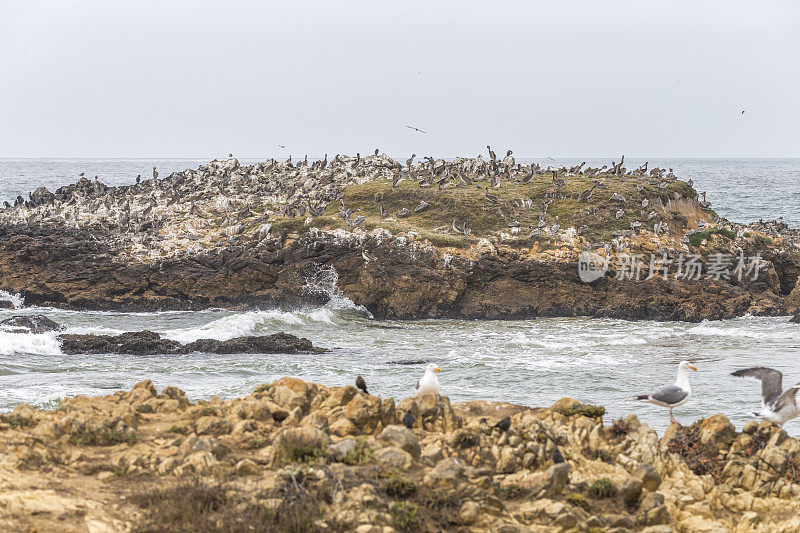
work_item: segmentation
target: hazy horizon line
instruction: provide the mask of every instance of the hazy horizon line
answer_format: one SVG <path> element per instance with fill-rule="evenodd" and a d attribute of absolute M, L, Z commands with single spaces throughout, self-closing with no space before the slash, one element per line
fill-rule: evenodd
<path fill-rule="evenodd" d="M 230 158 L 225 157 L 203 156 L 94 156 L 90 157 L 74 156 L 0 156 L 0 160 L 154 160 L 226 160 Z M 689 156 L 633 155 L 624 154 L 624 158 L 633 159 L 669 159 L 730 160 L 763 160 L 800 159 L 800 156 Z M 616 160 L 620 155 L 564 156 L 522 156 L 514 154 L 515 159 L 522 160 L 571 159 L 605 159 Z M 232 156 L 239 160 L 255 160 L 286 159 L 290 156 L 297 161 L 301 161 L 307 154 L 299 157 L 293 153 L 287 154 L 264 156 Z M 459 157 L 476 157 L 467 155 L 437 155 L 436 158 L 453 159 Z M 381 152 L 381 155 L 387 155 L 393 159 L 406 159 L 408 155 L 398 156 Z M 320 156 L 308 156 L 309 160 L 320 160 L 324 158 L 324 154 Z M 362 154 L 362 157 L 372 156 L 373 152 Z M 343 156 L 353 156 L 356 154 L 338 153 Z M 329 153 L 327 158 L 332 159 L 336 154 Z M 418 156 L 416 160 L 423 160 L 425 156 Z M 484 153 L 484 159 L 488 159 Z"/>

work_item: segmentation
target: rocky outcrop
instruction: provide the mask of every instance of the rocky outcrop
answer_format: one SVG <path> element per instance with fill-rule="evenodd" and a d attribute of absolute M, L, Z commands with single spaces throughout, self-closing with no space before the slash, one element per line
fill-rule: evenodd
<path fill-rule="evenodd" d="M 366 395 L 354 387 L 328 387 L 284 377 L 241 398 L 192 402 L 174 386 L 158 392 L 149 380 L 109 396 L 68 398 L 53 412 L 21 405 L 0 419 L 0 528 L 6 530 L 45 529 L 57 519 L 62 530 L 104 526 L 108 530 L 149 530 L 168 523 L 173 530 L 212 530 L 215 524 L 237 524 L 233 530 L 309 530 L 336 531 L 589 531 L 593 530 L 680 531 L 792 531 L 800 528 L 800 442 L 770 424 L 751 422 L 738 433 L 723 415 L 715 415 L 685 428 L 673 425 L 662 438 L 633 416 L 604 425 L 600 408 L 564 398 L 547 410 L 478 401 L 451 405 L 445 396 L 425 395 L 400 401 Z M 511 426 L 505 431 L 493 427 L 500 417 L 509 416 Z M 416 418 L 410 430 L 400 422 L 408 412 Z"/>
<path fill-rule="evenodd" d="M 128 332 L 116 336 L 87 334 L 63 334 L 59 336 L 62 351 L 67 354 L 123 354 L 140 355 L 179 354 L 197 352 L 217 354 L 251 353 L 265 354 L 280 353 L 318 353 L 325 350 L 314 347 L 310 340 L 285 333 L 279 333 L 263 336 L 252 336 L 240 337 L 224 341 L 209 339 L 201 339 L 184 345 L 174 340 L 162 339 L 158 333 L 146 331 Z"/>
<path fill-rule="evenodd" d="M 24 316 L 16 316 L 0 321 L 0 329 L 5 329 L 12 332 L 40 334 L 52 331 L 58 331 L 63 329 L 63 326 L 43 315 L 28 315 Z"/>
<path fill-rule="evenodd" d="M 557 168 L 558 179 L 539 165 L 504 162 L 505 173 L 478 157 L 402 163 L 380 154 L 305 163 L 268 161 L 244 167 L 233 158 L 129 186 L 112 187 L 85 179 L 51 193 L 44 188 L 0 211 L 0 290 L 21 294 L 28 304 L 80 309 L 137 311 L 306 305 L 325 302 L 335 290 L 380 318 L 460 318 L 479 319 L 584 316 L 693 321 L 751 315 L 777 315 L 797 312 L 800 254 L 797 233 L 779 222 L 743 226 L 718 217 L 690 185 L 663 170 Z M 620 279 L 611 272 L 589 284 L 578 277 L 578 255 L 587 250 L 617 264 L 638 256 L 640 281 Z M 762 257 L 758 277 L 732 274 L 737 257 Z M 691 256 L 704 267 L 697 280 L 676 279 L 676 272 Z M 320 291 L 308 282 L 321 272 L 332 272 L 337 284 Z M 713 256 L 726 255 L 732 264 L 720 276 L 708 275 Z M 651 259 L 668 260 L 669 275 L 663 280 Z M 603 181 L 588 198 L 581 198 L 597 177 Z M 503 194 L 487 193 L 496 186 Z"/>
<path fill-rule="evenodd" d="M 730 318 L 749 313 L 757 316 L 786 314 L 785 292 L 771 262 L 757 282 L 736 282 L 709 280 L 689 281 L 657 278 L 636 282 L 606 277 L 587 285 L 578 278 L 577 261 L 529 257 L 514 249 L 499 246 L 472 256 L 454 256 L 425 242 L 416 242 L 378 230 L 360 235 L 311 230 L 305 235 L 283 241 L 269 240 L 253 244 L 232 244 L 223 249 L 204 252 L 188 258 L 169 258 L 159 262 L 115 261 L 109 243 L 94 240 L 87 231 L 40 231 L 0 228 L 0 286 L 23 294 L 27 304 L 82 309 L 142 311 L 164 309 L 240 308 L 244 307 L 317 305 L 325 302 L 335 290 L 368 309 L 376 318 L 459 318 L 480 319 L 582 316 L 691 321 Z M 336 285 L 320 290 L 312 283 L 322 273 L 331 273 Z M 368 249 L 371 261 L 365 261 L 360 250 Z"/>

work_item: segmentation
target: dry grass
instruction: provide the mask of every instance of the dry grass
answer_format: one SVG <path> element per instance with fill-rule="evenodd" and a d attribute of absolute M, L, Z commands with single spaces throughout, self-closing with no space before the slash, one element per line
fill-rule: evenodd
<path fill-rule="evenodd" d="M 240 494 L 215 480 L 205 481 L 199 478 L 186 478 L 169 488 L 140 488 L 130 497 L 130 501 L 144 511 L 144 516 L 134 531 L 138 533 L 161 533 L 186 532 L 233 533 L 248 532 L 263 533 L 291 532 L 296 533 L 316 531 L 314 523 L 321 515 L 317 501 L 310 493 L 286 487 L 278 495 L 282 501 L 280 507 L 272 508 L 247 502 L 245 494 Z"/>

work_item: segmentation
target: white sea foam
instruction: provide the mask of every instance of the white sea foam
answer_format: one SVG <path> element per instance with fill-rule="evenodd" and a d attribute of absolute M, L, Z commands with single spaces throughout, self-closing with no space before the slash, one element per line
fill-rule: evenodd
<path fill-rule="evenodd" d="M 24 305 L 24 298 L 19 293 L 13 294 L 6 291 L 0 290 L 0 301 L 5 301 L 10 302 L 15 309 L 21 309 Z"/>
<path fill-rule="evenodd" d="M 686 334 L 704 336 L 713 336 L 731 338 L 754 339 L 766 339 L 779 335 L 783 338 L 795 338 L 800 339 L 800 330 L 794 331 L 784 329 L 779 333 L 773 330 L 767 324 L 755 329 L 751 324 L 733 325 L 730 321 L 718 322 L 712 322 L 705 321 L 686 330 Z"/>
<path fill-rule="evenodd" d="M 329 300 L 324 307 L 338 311 L 354 312 L 372 317 L 368 310 L 362 306 L 357 305 L 344 295 L 338 287 L 337 284 L 339 276 L 335 269 L 331 266 L 319 267 L 316 271 L 306 278 L 303 291 L 310 294 L 321 294 L 327 296 Z"/>
<path fill-rule="evenodd" d="M 62 354 L 60 344 L 56 337 L 57 332 L 50 332 L 41 334 L 21 333 L 13 333 L 0 330 L 0 355 L 25 354 L 35 354 L 39 355 L 56 354 Z"/>

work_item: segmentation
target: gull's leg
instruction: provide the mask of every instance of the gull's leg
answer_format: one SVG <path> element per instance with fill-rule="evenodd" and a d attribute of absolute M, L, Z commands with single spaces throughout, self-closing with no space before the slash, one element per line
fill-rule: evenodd
<path fill-rule="evenodd" d="M 670 408 L 670 417 L 671 423 L 678 423 L 680 426 L 680 424 L 674 417 L 673 410 L 674 409 Z"/>

